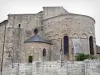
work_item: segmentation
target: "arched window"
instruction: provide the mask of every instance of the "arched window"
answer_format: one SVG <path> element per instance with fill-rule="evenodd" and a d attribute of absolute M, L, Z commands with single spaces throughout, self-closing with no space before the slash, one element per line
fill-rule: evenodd
<path fill-rule="evenodd" d="M 32 63 L 33 57 L 31 56 L 28 57 L 28 62 L 31 63 Z"/>
<path fill-rule="evenodd" d="M 43 52 L 43 56 L 46 56 L 46 49 L 44 47 Z"/>
<path fill-rule="evenodd" d="M 68 36 L 64 36 L 64 54 L 68 54 L 69 52 L 69 43 Z"/>
<path fill-rule="evenodd" d="M 38 28 L 34 29 L 34 33 L 37 34 L 38 33 L 38 29 L 36 29 Z"/>
<path fill-rule="evenodd" d="M 89 40 L 90 50 L 90 54 L 94 55 L 92 54 L 94 54 L 93 42 L 93 37 L 91 36 L 90 35 Z"/>

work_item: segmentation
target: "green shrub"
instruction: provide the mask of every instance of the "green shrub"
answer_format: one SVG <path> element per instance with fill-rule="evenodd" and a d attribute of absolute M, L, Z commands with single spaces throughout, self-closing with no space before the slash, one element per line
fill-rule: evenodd
<path fill-rule="evenodd" d="M 75 57 L 76 61 L 84 61 L 86 59 L 95 59 L 96 57 L 92 55 L 82 53 L 78 53 Z"/>

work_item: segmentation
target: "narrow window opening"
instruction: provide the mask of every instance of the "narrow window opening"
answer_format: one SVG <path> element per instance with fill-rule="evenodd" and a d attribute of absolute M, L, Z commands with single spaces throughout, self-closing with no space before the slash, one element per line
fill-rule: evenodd
<path fill-rule="evenodd" d="M 28 62 L 31 63 L 32 63 L 33 59 L 33 57 L 31 56 L 28 57 Z"/>
<path fill-rule="evenodd" d="M 21 24 L 19 24 L 18 26 L 20 29 L 21 25 Z"/>
<path fill-rule="evenodd" d="M 64 55 L 68 54 L 69 52 L 69 43 L 68 36 L 64 36 Z"/>
<path fill-rule="evenodd" d="M 90 35 L 89 40 L 90 50 L 90 54 L 93 55 L 94 55 L 94 51 L 93 44 L 93 37 L 91 36 Z"/>
<path fill-rule="evenodd" d="M 43 51 L 43 55 L 45 58 L 46 54 L 46 49 L 44 47 Z"/>

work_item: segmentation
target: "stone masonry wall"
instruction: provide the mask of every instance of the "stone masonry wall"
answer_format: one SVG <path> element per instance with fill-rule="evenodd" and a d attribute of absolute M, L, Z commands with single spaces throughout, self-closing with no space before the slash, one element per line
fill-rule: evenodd
<path fill-rule="evenodd" d="M 35 28 L 40 28 L 39 31 L 39 35 L 45 39 L 48 40 L 52 40 L 50 41 L 54 44 L 51 47 L 51 56 L 52 54 L 51 60 L 55 60 L 53 61 L 59 60 L 60 55 L 61 43 L 61 38 L 63 41 L 63 37 L 67 35 L 69 38 L 69 55 L 67 56 L 63 56 L 63 59 L 66 60 L 73 60 L 73 45 L 72 41 L 74 34 L 79 36 L 78 37 L 81 39 L 82 45 L 82 49 L 84 53 L 90 53 L 89 45 L 89 41 L 88 41 L 89 36 L 93 36 L 94 40 L 94 48 L 95 46 L 95 41 L 94 20 L 91 18 L 87 16 L 75 14 L 71 14 L 67 12 L 64 8 L 60 7 L 44 7 L 42 11 L 36 14 L 9 14 L 8 17 L 8 23 L 7 30 L 5 51 L 7 52 L 11 51 L 11 56 L 13 57 L 9 59 L 7 55 L 5 55 L 5 61 L 5 63 L 7 59 L 11 60 L 14 62 L 19 62 L 19 60 L 22 60 L 23 60 L 20 55 L 19 53 L 21 53 L 25 52 L 25 48 L 26 49 L 24 45 L 24 41 L 33 35 L 35 34 L 33 32 Z M 63 51 L 65 50 L 62 47 Z M 28 47 L 27 50 L 29 50 Z M 20 24 L 20 29 L 19 27 Z M 63 47 L 63 42 L 62 45 Z M 19 59 L 17 60 L 15 59 Z M 18 55 L 20 56 L 17 56 Z M 7 62 L 8 64 L 8 61 Z M 23 61 L 20 61 L 21 62 Z"/>
<path fill-rule="evenodd" d="M 73 41 L 71 40 L 76 39 L 80 39 L 81 47 L 80 51 L 82 51 L 82 53 L 86 53 L 89 54 L 90 52 L 89 41 L 89 37 L 92 36 L 93 36 L 94 50 L 95 52 L 94 53 L 96 54 L 96 50 L 95 45 L 96 47 L 95 39 L 94 20 L 91 18 L 87 16 L 76 14 L 67 14 L 65 15 L 66 14 L 50 18 L 43 21 L 43 25 L 44 25 L 43 27 L 45 31 L 44 30 L 46 38 L 50 40 L 52 40 L 53 44 L 52 49 L 51 49 L 54 54 L 55 52 L 54 57 L 52 54 L 52 58 L 54 58 L 51 60 L 57 60 L 60 54 L 59 54 L 61 47 L 60 49 L 61 45 L 61 38 L 63 40 L 64 36 L 68 36 L 69 40 L 69 60 L 73 60 L 74 59 L 73 56 L 74 56 L 73 52 L 74 54 L 73 47 L 74 49 L 73 45 Z M 68 57 L 66 56 L 63 57 L 65 61 L 66 60 L 67 60 L 66 58 Z M 62 48 L 63 50 L 65 49 L 63 48 Z M 65 41 L 62 41 L 63 42 Z M 63 44 L 65 43 L 62 43 Z"/>
<path fill-rule="evenodd" d="M 44 20 L 50 18 L 64 14 L 67 14 L 69 12 L 62 7 L 43 7 L 43 14 L 44 12 L 43 17 Z"/>
<path fill-rule="evenodd" d="M 6 28 L 8 20 L 4 20 L 4 21 L 0 23 L 0 71 L 2 71 L 3 65 L 3 60 L 5 51 L 4 50 L 5 40 L 5 36 Z"/>
<path fill-rule="evenodd" d="M 16 63 L 15 62 L 14 67 L 13 69 L 11 65 L 9 65 L 9 67 L 4 68 L 3 73 L 3 75 L 100 75 L 100 60 L 89 60 L 87 61 L 70 61 L 62 62 L 62 65 L 60 61 L 55 61 L 51 62 L 47 61 L 46 62 L 38 61 L 31 63 L 33 64 L 29 63 L 19 63 L 21 64 Z"/>
<path fill-rule="evenodd" d="M 88 16 L 75 14 L 68 13 L 64 8 L 60 7 L 44 7 L 42 11 L 36 14 L 9 14 L 8 16 L 8 20 L 6 21 L 6 25 L 4 22 L 0 23 L 0 65 L 3 63 L 2 67 L 2 68 L 9 65 L 10 64 L 15 65 L 12 63 L 17 63 L 22 62 L 20 63 L 24 62 L 23 59 L 24 61 L 22 54 L 27 53 L 27 51 L 30 49 L 26 48 L 25 49 L 24 41 L 33 35 L 35 34 L 33 32 L 35 28 L 38 28 L 39 30 L 39 35 L 45 39 L 47 40 L 51 40 L 51 41 L 53 45 L 51 47 L 51 60 L 54 61 L 59 60 L 60 58 L 61 40 L 62 38 L 62 41 L 64 36 L 68 36 L 69 38 L 69 60 L 73 60 L 73 47 L 72 40 L 75 35 L 75 37 L 78 36 L 80 38 L 83 44 L 82 47 L 83 45 L 82 49 L 85 50 L 82 52 L 89 53 L 89 44 L 88 39 L 89 41 L 89 36 L 93 36 L 94 40 L 94 48 L 95 46 L 95 28 L 94 23 L 95 23 L 93 19 Z M 64 57 L 61 59 L 66 60 L 67 60 L 67 57 L 65 56 L 61 56 Z M 4 41 L 4 37 L 5 39 L 5 44 Z M 2 59 L 2 55 L 3 55 L 4 59 L 3 57 Z M 3 59 L 3 61 L 4 62 L 1 62 L 2 60 Z M 62 45 L 63 47 L 63 42 Z M 6 32 L 5 30 L 6 28 Z M 4 48 L 3 46 L 4 44 Z M 25 56 L 24 58 L 26 58 Z"/>

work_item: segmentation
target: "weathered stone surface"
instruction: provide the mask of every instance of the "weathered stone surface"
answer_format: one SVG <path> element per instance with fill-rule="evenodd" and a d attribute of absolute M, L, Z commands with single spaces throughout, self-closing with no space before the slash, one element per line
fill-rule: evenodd
<path fill-rule="evenodd" d="M 28 63 L 19 63 L 21 64 L 15 63 L 13 69 L 10 64 L 9 67 L 4 68 L 4 70 L 3 75 L 100 75 L 100 66 L 99 68 L 100 64 L 100 60 L 90 60 L 88 61 L 80 61 L 82 62 L 76 61 L 64 61 L 62 66 L 61 67 L 61 62 L 59 61 L 51 61 L 53 62 L 49 61 L 44 61 L 46 62 L 40 61 L 36 61 L 30 64 Z"/>
<path fill-rule="evenodd" d="M 95 22 L 93 18 L 90 17 L 85 15 L 75 14 L 70 13 L 67 11 L 62 7 L 44 7 L 42 11 L 36 14 L 9 14 L 8 16 L 8 20 L 1 23 L 0 24 L 0 67 L 1 67 L 0 69 L 2 69 L 10 65 L 13 67 L 15 66 L 14 63 L 24 63 L 28 62 L 28 58 L 29 56 L 33 56 L 35 58 L 32 60 L 37 61 L 54 61 L 61 60 L 61 59 L 65 61 L 68 60 L 74 60 L 75 53 L 73 43 L 73 39 L 79 39 L 80 41 L 80 51 L 83 53 L 90 54 L 89 37 L 91 36 L 93 37 L 93 41 L 94 55 L 96 55 L 96 50 L 95 31 L 95 25 L 94 27 Z M 36 28 L 39 30 L 38 35 L 42 37 L 43 39 L 47 40 L 53 44 L 51 45 L 43 43 L 29 43 L 31 44 L 24 43 L 24 41 L 34 35 L 34 29 L 36 29 Z M 68 36 L 69 41 L 68 42 L 69 50 L 68 54 L 64 55 L 64 36 Z M 55 75 L 59 75 L 61 72 L 58 73 L 58 71 L 50 72 L 47 68 L 47 73 L 50 73 Z M 46 51 L 46 57 L 43 57 L 43 52 L 42 52 L 45 47 Z M 9 68 L 13 74 L 16 70 L 16 68 L 13 69 Z M 35 69 L 38 71 L 35 74 L 39 75 L 41 72 L 42 71 L 38 72 L 39 69 Z M 65 75 L 66 69 L 63 69 L 64 73 Z M 60 52 L 60 51 L 61 49 L 62 48 L 62 56 Z M 47 75 L 45 72 L 44 75 Z M 11 74 L 9 73 L 8 73 L 9 75 Z M 70 69 L 69 72 L 70 74 Z M 62 43 L 61 41 L 62 39 Z M 62 47 L 61 46 L 62 44 Z"/>

